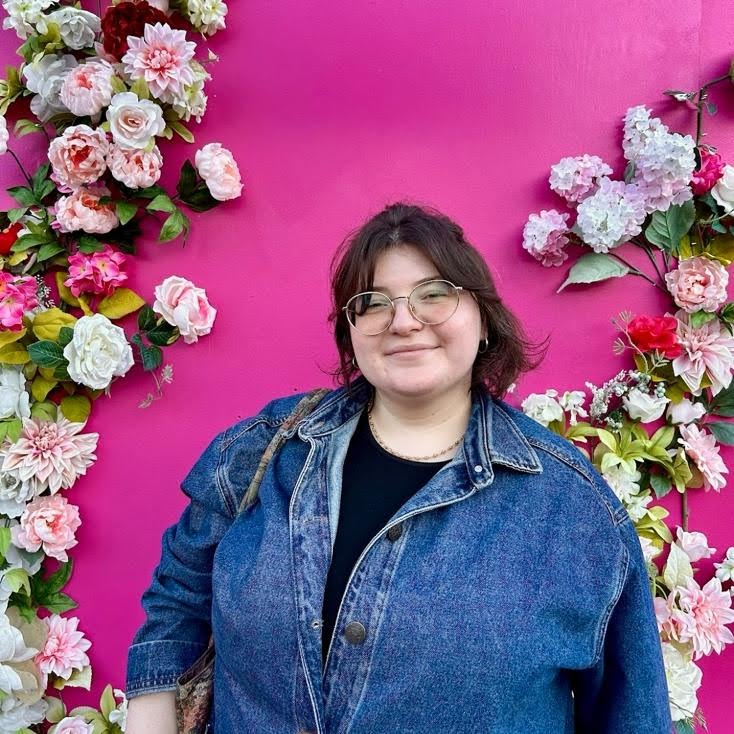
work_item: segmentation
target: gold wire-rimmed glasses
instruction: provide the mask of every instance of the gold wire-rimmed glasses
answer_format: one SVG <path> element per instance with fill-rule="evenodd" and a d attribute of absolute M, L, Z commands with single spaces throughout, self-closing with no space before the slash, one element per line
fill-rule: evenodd
<path fill-rule="evenodd" d="M 395 301 L 405 299 L 412 316 L 421 323 L 428 325 L 438 325 L 448 320 L 457 310 L 462 288 L 445 279 L 435 279 L 416 285 L 408 296 L 400 296 L 393 298 L 379 291 L 370 291 L 354 294 L 343 308 L 349 322 L 357 331 L 368 336 L 380 334 L 389 328 L 395 315 Z"/>

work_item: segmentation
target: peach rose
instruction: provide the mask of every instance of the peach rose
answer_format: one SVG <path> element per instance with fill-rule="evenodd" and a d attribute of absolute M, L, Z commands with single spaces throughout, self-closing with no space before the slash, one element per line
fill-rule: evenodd
<path fill-rule="evenodd" d="M 51 731 L 51 734 L 90 734 L 93 732 L 93 728 L 91 724 L 87 724 L 82 718 L 78 716 L 66 717 L 60 721 L 58 723 Z"/>
<path fill-rule="evenodd" d="M 106 164 L 105 160 L 109 146 L 105 133 L 101 130 L 92 128 L 84 124 L 68 127 L 62 135 L 52 140 L 48 150 L 48 157 L 53 169 L 53 177 L 56 182 L 73 189 L 95 181 L 106 171 Z"/>
<path fill-rule="evenodd" d="M 160 179 L 163 162 L 162 155 L 156 145 L 149 151 L 123 148 L 115 144 L 111 144 L 107 160 L 107 164 L 113 177 L 129 188 L 145 188 L 153 185 Z"/>
<path fill-rule="evenodd" d="M 109 196 L 110 192 L 104 185 L 93 188 L 81 187 L 68 196 L 60 197 L 56 205 L 56 219 L 59 229 L 63 232 L 69 232 L 80 230 L 90 233 L 103 234 L 109 232 L 117 226 L 118 220 L 113 203 L 101 204 L 100 199 L 104 196 Z"/>
<path fill-rule="evenodd" d="M 197 341 L 199 336 L 207 334 L 211 331 L 216 315 L 216 309 L 209 304 L 205 290 L 194 286 L 192 282 L 177 276 L 170 276 L 155 288 L 155 300 L 152 308 L 164 318 L 166 322 L 178 328 L 186 343 L 193 343 Z"/>
<path fill-rule="evenodd" d="M 64 562 L 68 560 L 66 551 L 76 545 L 75 531 L 81 524 L 78 507 L 69 503 L 67 499 L 60 494 L 38 497 L 27 505 L 20 519 L 20 525 L 11 528 L 12 541 L 15 546 L 34 553 L 42 547 L 45 554 Z"/>
<path fill-rule="evenodd" d="M 114 69 L 107 61 L 96 59 L 76 66 L 67 73 L 61 86 L 59 96 L 62 103 L 76 116 L 91 116 L 98 115 L 105 106 L 109 105 L 112 95 L 112 78 L 114 74 Z"/>
<path fill-rule="evenodd" d="M 240 196 L 242 188 L 240 173 L 231 152 L 219 143 L 211 143 L 206 145 L 196 153 L 195 158 L 196 169 L 205 182 L 213 198 L 222 201 L 234 199 Z"/>
<path fill-rule="evenodd" d="M 670 272 L 665 275 L 666 284 L 676 304 L 686 312 L 691 313 L 702 310 L 708 312 L 715 312 L 727 299 L 728 272 L 719 262 L 705 257 L 692 257 L 680 261 L 677 269 Z"/>

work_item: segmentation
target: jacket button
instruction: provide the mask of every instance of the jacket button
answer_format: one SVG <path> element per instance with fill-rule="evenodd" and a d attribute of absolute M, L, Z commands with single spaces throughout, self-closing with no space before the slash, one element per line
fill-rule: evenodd
<path fill-rule="evenodd" d="M 365 640 L 366 634 L 366 630 L 363 624 L 357 621 L 352 621 L 346 625 L 344 634 L 347 641 L 355 645 L 360 644 Z"/>
<path fill-rule="evenodd" d="M 398 524 L 391 526 L 388 530 L 386 534 L 387 539 L 392 542 L 396 541 L 402 534 L 402 524 L 398 522 Z"/>

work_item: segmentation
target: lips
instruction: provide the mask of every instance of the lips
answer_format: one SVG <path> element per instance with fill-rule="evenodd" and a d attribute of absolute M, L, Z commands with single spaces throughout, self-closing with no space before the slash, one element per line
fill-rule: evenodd
<path fill-rule="evenodd" d="M 402 354 L 408 354 L 431 350 L 436 347 L 425 345 L 415 345 L 411 346 L 401 347 L 391 351 L 387 352 L 387 355 L 390 356 Z"/>

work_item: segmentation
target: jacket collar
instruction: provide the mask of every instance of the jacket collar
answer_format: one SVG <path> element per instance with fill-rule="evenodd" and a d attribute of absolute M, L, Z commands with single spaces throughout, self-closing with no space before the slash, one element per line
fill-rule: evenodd
<path fill-rule="evenodd" d="M 462 447 L 467 473 L 472 484 L 479 488 L 491 483 L 494 478 L 493 465 L 498 464 L 520 472 L 542 473 L 542 466 L 536 453 L 511 416 L 508 407 L 487 393 L 477 392 L 474 397 L 468 427 Z M 361 376 L 349 388 L 342 387 L 328 394 L 309 416 L 299 424 L 298 433 L 303 438 L 325 436 L 335 431 L 365 407 L 373 389 L 365 378 Z M 459 452 L 453 461 L 461 457 Z"/>

